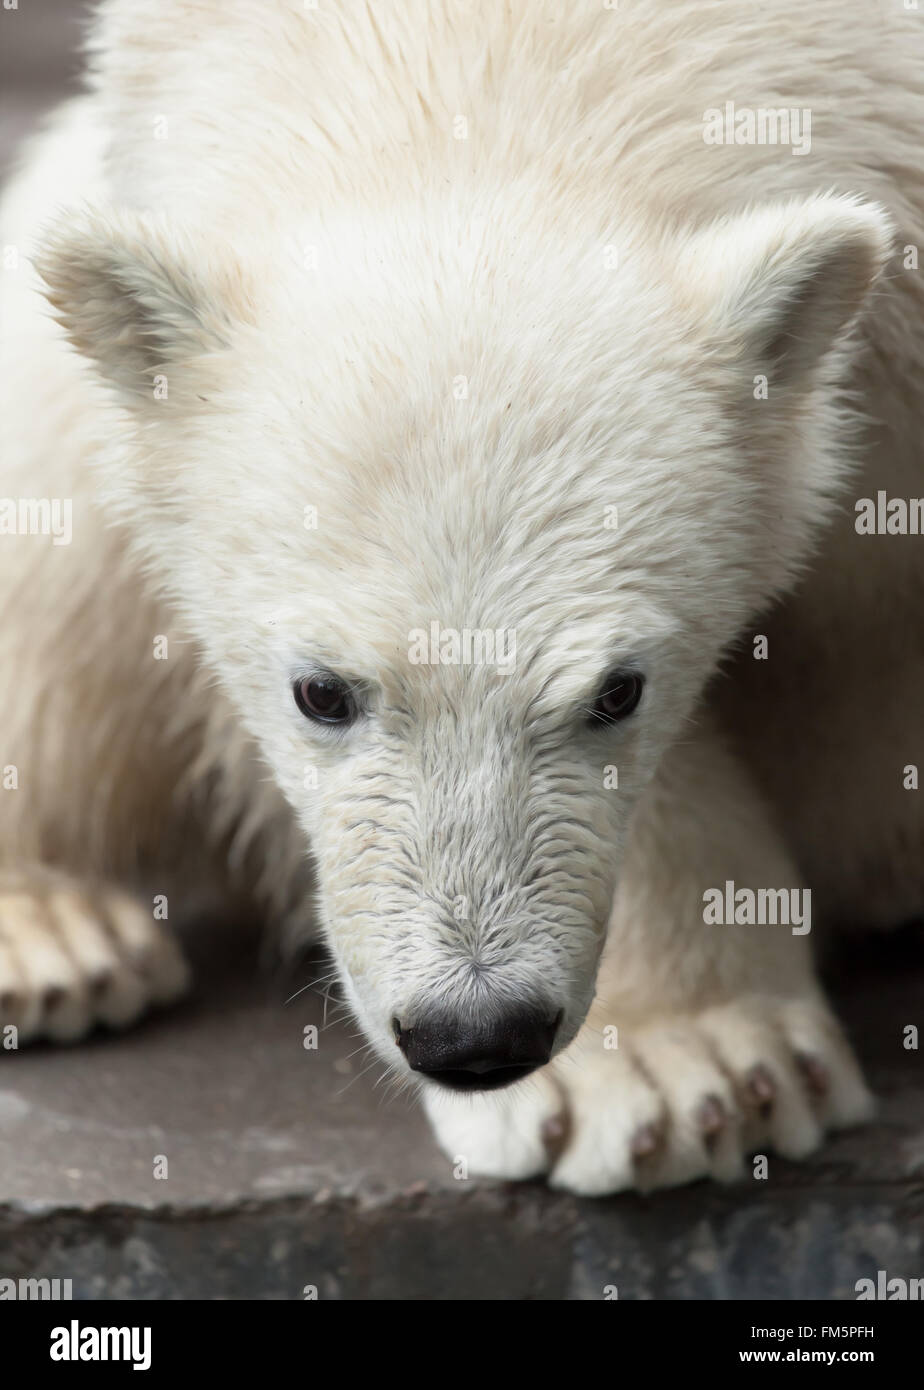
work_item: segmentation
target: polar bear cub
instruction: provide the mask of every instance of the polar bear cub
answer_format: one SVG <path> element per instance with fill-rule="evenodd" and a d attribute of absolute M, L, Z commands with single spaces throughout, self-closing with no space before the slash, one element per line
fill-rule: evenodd
<path fill-rule="evenodd" d="M 2 207 L 3 241 L 20 254 L 3 284 L 3 593 L 0 1014 L 22 1037 L 76 1038 L 99 1022 L 120 1025 L 182 992 L 188 971 L 160 917 L 246 899 L 295 943 L 320 930 L 366 1037 L 397 1075 L 418 1081 L 439 1142 L 477 1174 L 535 1176 L 584 1194 L 737 1176 L 754 1147 L 802 1157 L 831 1129 L 867 1118 L 871 1098 L 812 970 L 813 929 L 826 921 L 900 922 L 924 903 L 924 821 L 907 779 L 921 757 L 920 539 L 858 532 L 854 499 L 919 494 L 924 298 L 913 252 L 924 230 L 924 181 L 918 147 L 924 73 L 920 18 L 867 0 L 780 0 L 765 8 L 692 0 L 665 18 L 661 6 L 409 0 L 386 19 L 373 8 L 215 0 L 105 0 L 93 24 L 89 86 L 34 144 Z M 69 505 L 69 544 L 41 523 Z"/>

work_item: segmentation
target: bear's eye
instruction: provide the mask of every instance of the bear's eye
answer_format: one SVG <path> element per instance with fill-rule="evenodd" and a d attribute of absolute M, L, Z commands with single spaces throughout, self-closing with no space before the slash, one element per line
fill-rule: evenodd
<path fill-rule="evenodd" d="M 612 724 L 625 718 L 634 711 L 640 701 L 644 685 L 644 677 L 635 672 L 615 671 L 608 676 L 601 691 L 591 709 L 591 720 Z"/>
<path fill-rule="evenodd" d="M 298 680 L 293 688 L 296 705 L 302 714 L 318 722 L 333 724 L 349 723 L 355 718 L 356 710 L 349 688 L 343 681 L 331 676 L 317 676 Z"/>

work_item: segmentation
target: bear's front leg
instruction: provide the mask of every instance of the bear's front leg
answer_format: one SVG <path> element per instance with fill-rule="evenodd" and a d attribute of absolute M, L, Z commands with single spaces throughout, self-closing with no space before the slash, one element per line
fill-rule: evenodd
<path fill-rule="evenodd" d="M 17 1044 L 33 1040 L 74 1041 L 100 1023 L 114 1028 L 126 1027 L 151 1007 L 171 1002 L 186 990 L 189 976 L 187 965 L 171 936 L 134 898 L 114 886 L 80 880 L 44 867 L 0 871 L 0 1032 L 13 1026 Z"/>
<path fill-rule="evenodd" d="M 846 1040 L 815 982 L 809 937 L 784 924 L 706 923 L 703 895 L 732 881 L 739 889 L 801 889 L 798 875 L 745 773 L 704 724 L 692 740 L 672 750 L 636 813 L 611 921 L 594 1006 L 576 1039 L 554 1062 L 508 1091 L 467 1097 L 428 1089 L 424 1101 L 439 1142 L 454 1161 L 464 1159 L 471 1174 L 511 1179 L 548 1173 L 552 1185 L 587 1195 L 671 1186 L 708 1176 L 727 1182 L 743 1174 L 747 1154 L 772 1150 L 789 1158 L 803 1158 L 819 1145 L 825 1130 L 859 1123 L 871 1115 L 872 1101 Z"/>

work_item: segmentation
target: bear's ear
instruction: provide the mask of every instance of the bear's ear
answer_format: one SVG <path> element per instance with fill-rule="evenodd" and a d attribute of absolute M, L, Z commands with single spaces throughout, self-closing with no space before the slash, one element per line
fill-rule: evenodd
<path fill-rule="evenodd" d="M 122 210 L 84 209 L 62 218 L 46 235 L 33 261 L 46 286 L 46 296 L 76 350 L 96 365 L 102 378 L 130 400 L 151 399 L 153 377 L 180 364 L 227 347 L 233 323 L 251 318 L 251 307 L 242 271 L 228 254 L 217 258 L 214 244 L 190 231 L 177 229 L 162 217 Z"/>
<path fill-rule="evenodd" d="M 892 227 L 882 207 L 847 196 L 824 195 L 802 202 L 760 208 L 724 218 L 694 234 L 681 255 L 681 292 L 711 339 L 739 352 L 756 372 L 764 372 L 773 383 L 797 390 L 811 385 L 814 371 L 854 319 L 891 253 Z"/>

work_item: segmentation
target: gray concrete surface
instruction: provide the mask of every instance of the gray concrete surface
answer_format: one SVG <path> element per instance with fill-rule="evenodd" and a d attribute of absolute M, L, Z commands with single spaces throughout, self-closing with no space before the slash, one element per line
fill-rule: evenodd
<path fill-rule="evenodd" d="M 924 1024 L 924 972 L 920 938 L 912 935 L 861 954 L 837 991 L 883 1105 L 876 1126 L 833 1139 L 819 1157 L 799 1167 L 771 1158 L 769 1178 L 724 1191 L 702 1184 L 677 1192 L 590 1202 L 526 1186 L 459 1181 L 429 1139 L 423 1119 L 407 1096 L 385 1096 L 352 1025 L 323 1021 L 323 1001 L 315 990 L 285 1000 L 325 964 L 313 962 L 290 980 L 260 976 L 253 944 L 209 932 L 196 943 L 205 966 L 192 1000 L 121 1037 L 100 1037 L 74 1048 L 0 1053 L 0 1277 L 70 1277 L 76 1297 L 300 1297 L 308 1284 L 326 1298 L 599 1298 L 614 1283 L 622 1298 L 851 1298 L 856 1280 L 880 1269 L 908 1278 L 924 1276 L 924 1095 L 922 1054 L 902 1048 L 902 1027 Z M 303 1029 L 320 1026 L 318 1050 L 305 1050 Z M 159 1155 L 167 1159 L 167 1178 L 154 1177 Z"/>

